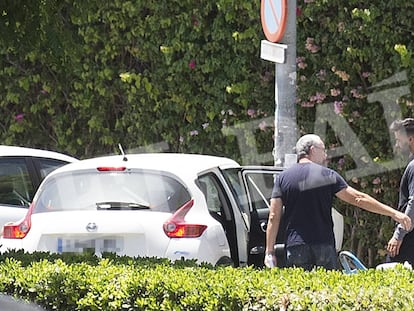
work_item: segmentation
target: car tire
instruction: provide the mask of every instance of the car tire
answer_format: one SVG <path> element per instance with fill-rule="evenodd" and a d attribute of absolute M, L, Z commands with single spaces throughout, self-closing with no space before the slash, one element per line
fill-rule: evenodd
<path fill-rule="evenodd" d="M 216 266 L 234 266 L 234 264 L 231 258 L 227 257 L 222 257 L 217 261 Z"/>

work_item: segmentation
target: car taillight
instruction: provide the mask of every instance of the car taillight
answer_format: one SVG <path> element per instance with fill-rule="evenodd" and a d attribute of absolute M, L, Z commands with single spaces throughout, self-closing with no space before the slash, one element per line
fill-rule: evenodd
<path fill-rule="evenodd" d="M 110 171 L 122 171 L 126 170 L 126 167 L 97 167 L 97 170 L 101 172 Z"/>
<path fill-rule="evenodd" d="M 23 239 L 27 234 L 30 230 L 31 226 L 31 217 L 33 205 L 32 203 L 25 217 L 22 221 L 17 223 L 17 222 L 7 224 L 3 226 L 3 232 L 2 230 L 3 238 L 14 239 Z"/>
<path fill-rule="evenodd" d="M 166 235 L 171 238 L 195 238 L 200 237 L 207 227 L 206 225 L 185 223 L 185 216 L 194 204 L 194 198 L 185 204 L 173 214 L 174 215 L 163 224 L 163 228 Z"/>

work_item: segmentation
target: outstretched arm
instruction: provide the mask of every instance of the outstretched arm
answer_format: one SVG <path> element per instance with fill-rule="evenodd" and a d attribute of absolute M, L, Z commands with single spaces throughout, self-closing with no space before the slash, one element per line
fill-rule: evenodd
<path fill-rule="evenodd" d="M 396 221 L 401 224 L 406 231 L 410 231 L 412 228 L 411 218 L 405 214 L 389 206 L 378 201 L 374 198 L 367 194 L 359 191 L 349 186 L 336 193 L 336 196 L 340 199 L 350 204 L 374 213 L 389 216 Z"/>

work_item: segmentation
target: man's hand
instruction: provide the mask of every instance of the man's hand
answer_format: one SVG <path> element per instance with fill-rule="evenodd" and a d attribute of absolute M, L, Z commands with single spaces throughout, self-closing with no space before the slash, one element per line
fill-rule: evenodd
<path fill-rule="evenodd" d="M 392 218 L 403 226 L 404 230 L 408 231 L 412 231 L 411 230 L 412 225 L 410 217 L 405 214 L 400 212 L 396 212 L 394 216 Z"/>
<path fill-rule="evenodd" d="M 387 251 L 391 257 L 394 257 L 399 254 L 400 247 L 402 243 L 402 239 L 401 241 L 396 240 L 395 238 L 391 238 L 388 243 L 387 247 Z"/>
<path fill-rule="evenodd" d="M 277 264 L 276 257 L 274 254 L 266 254 L 264 259 L 264 263 L 267 268 L 272 268 L 276 267 Z"/>

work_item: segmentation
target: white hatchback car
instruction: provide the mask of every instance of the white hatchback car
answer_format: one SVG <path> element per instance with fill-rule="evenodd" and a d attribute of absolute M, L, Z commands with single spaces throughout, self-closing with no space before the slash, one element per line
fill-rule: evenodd
<path fill-rule="evenodd" d="M 173 260 L 192 259 L 213 264 L 232 264 L 237 267 L 252 264 L 262 266 L 263 259 L 268 208 L 274 177 L 281 170 L 273 167 L 242 167 L 231 159 L 204 155 L 163 153 L 165 154 L 141 154 L 103 157 L 79 161 L 60 168 L 48 175 L 41 185 L 25 218 L 21 221 L 5 226 L 1 242 L 3 251 L 10 249 L 23 249 L 29 252 L 37 251 L 66 252 L 92 252 L 98 255 L 108 252 L 135 257 L 159 257 Z M 336 222 L 337 237 L 342 241 L 341 216 Z"/>
<path fill-rule="evenodd" d="M 0 145 L 0 225 L 2 228 L 4 224 L 11 221 L 16 221 L 24 217 L 36 191 L 43 179 L 53 170 L 65 164 L 78 160 L 67 155 L 51 151 L 22 147 Z"/>

